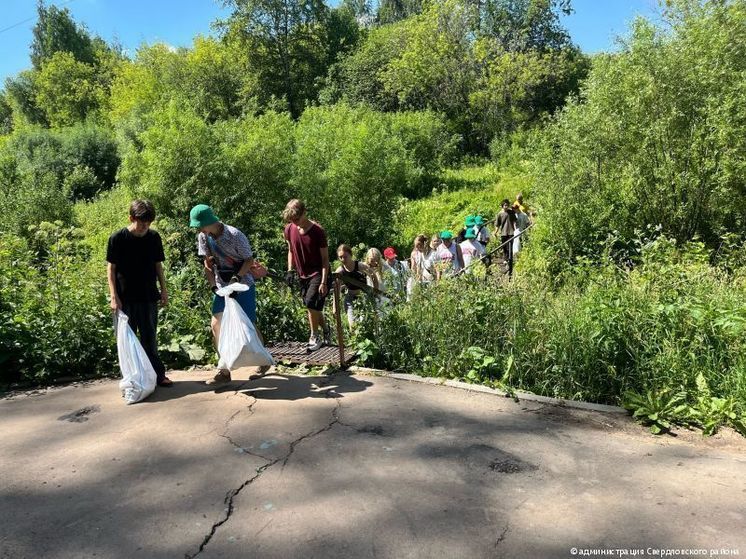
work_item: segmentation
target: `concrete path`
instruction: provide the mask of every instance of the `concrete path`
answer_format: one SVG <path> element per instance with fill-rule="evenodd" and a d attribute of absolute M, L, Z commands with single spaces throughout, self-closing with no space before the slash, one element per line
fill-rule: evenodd
<path fill-rule="evenodd" d="M 125 406 L 113 380 L 6 398 L 0 404 L 0 557 L 5 558 L 334 558 L 567 558 L 598 550 L 645 550 L 636 556 L 661 556 L 656 550 L 706 550 L 705 556 L 746 556 L 746 442 L 728 432 L 710 440 L 685 431 L 677 437 L 654 438 L 624 417 L 523 402 L 450 388 L 369 376 L 302 377 L 270 376 L 214 391 L 199 382 L 209 373 L 174 373 L 175 388 L 161 389 L 141 405 Z"/>

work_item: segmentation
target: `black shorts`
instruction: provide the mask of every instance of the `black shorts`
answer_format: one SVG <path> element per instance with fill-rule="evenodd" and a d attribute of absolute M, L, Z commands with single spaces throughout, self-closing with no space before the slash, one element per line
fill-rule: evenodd
<path fill-rule="evenodd" d="M 322 311 L 327 297 L 320 294 L 319 289 L 321 283 L 322 277 L 321 273 L 312 276 L 307 278 L 300 278 L 301 292 L 301 296 L 307 309 L 318 311 Z"/>

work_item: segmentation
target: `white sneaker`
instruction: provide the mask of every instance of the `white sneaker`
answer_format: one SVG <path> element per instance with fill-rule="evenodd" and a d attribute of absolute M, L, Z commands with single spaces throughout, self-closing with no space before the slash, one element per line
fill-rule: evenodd
<path fill-rule="evenodd" d="M 323 337 L 318 338 L 314 333 L 309 339 L 307 346 L 307 352 L 311 352 L 315 351 L 319 349 L 323 346 Z"/>

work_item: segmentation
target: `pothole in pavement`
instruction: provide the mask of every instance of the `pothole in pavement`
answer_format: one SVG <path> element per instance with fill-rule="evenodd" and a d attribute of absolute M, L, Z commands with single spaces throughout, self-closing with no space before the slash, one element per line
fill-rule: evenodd
<path fill-rule="evenodd" d="M 505 474 L 516 474 L 530 471 L 534 471 L 539 468 L 535 465 L 527 462 L 510 453 L 498 448 L 483 444 L 476 444 L 470 446 L 467 450 L 467 455 L 476 458 L 475 462 L 485 464 L 482 460 L 486 459 L 488 463 L 487 466 L 490 471 Z"/>
<path fill-rule="evenodd" d="M 59 421 L 66 421 L 70 422 L 81 423 L 89 420 L 89 416 L 100 411 L 100 405 L 90 405 L 92 406 L 87 406 L 67 414 L 61 416 L 56 419 Z"/>
<path fill-rule="evenodd" d="M 537 469 L 535 465 L 528 464 L 519 460 L 509 459 L 497 459 L 490 462 L 489 469 L 497 473 L 514 474 L 529 470 L 533 470 Z"/>
<path fill-rule="evenodd" d="M 357 429 L 357 433 L 362 433 L 380 436 L 384 436 L 384 428 L 380 425 L 366 425 Z"/>

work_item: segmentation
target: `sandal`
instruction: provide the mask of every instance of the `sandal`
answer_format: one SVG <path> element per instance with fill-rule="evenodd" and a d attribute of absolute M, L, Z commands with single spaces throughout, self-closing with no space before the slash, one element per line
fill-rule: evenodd
<path fill-rule="evenodd" d="M 162 381 L 158 383 L 158 386 L 167 387 L 172 387 L 175 383 L 167 377 L 165 377 Z"/>

